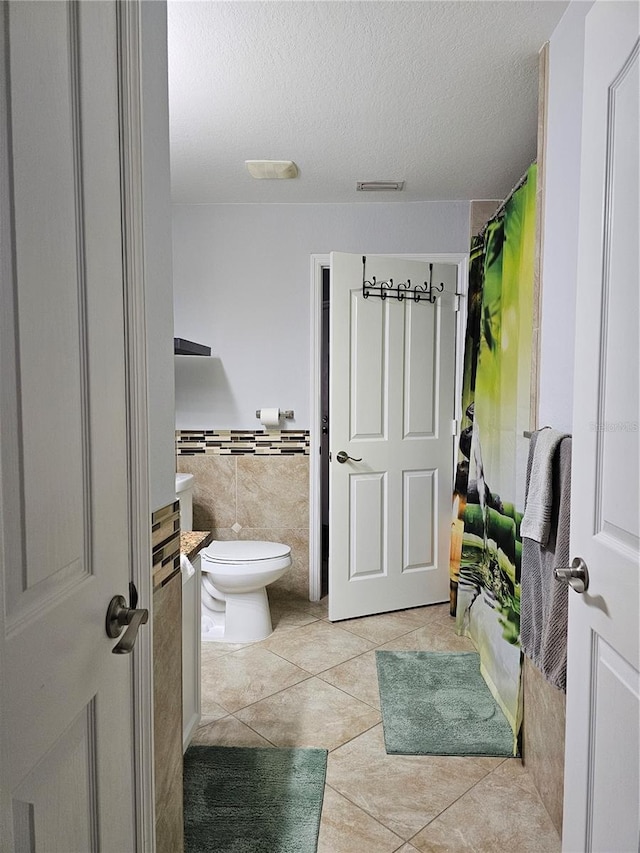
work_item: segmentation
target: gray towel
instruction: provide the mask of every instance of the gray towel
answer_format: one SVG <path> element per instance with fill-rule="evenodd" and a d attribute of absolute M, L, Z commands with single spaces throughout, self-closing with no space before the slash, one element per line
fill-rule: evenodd
<path fill-rule="evenodd" d="M 552 472 L 553 501 L 551 511 L 549 537 L 545 546 L 523 535 L 521 579 L 521 644 L 523 652 L 535 665 L 547 680 L 557 688 L 566 693 L 568 587 L 554 579 L 554 568 L 569 565 L 569 553 L 571 477 L 571 437 L 565 437 L 560 442 L 553 457 Z M 536 443 L 539 434 L 532 435 L 527 470 L 527 493 L 530 486 Z"/>
<path fill-rule="evenodd" d="M 553 461 L 557 446 L 567 434 L 547 427 L 537 432 L 536 439 L 533 445 L 535 452 L 528 482 L 524 516 L 521 525 L 521 536 L 532 539 L 545 546 L 548 541 L 551 523 L 551 516 L 553 503 L 552 472 Z"/>

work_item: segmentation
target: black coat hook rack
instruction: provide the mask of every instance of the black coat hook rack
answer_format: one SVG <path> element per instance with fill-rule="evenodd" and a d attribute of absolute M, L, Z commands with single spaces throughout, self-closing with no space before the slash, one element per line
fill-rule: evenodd
<path fill-rule="evenodd" d="M 386 281 L 377 281 L 376 277 L 372 276 L 370 281 L 366 279 L 366 256 L 362 256 L 363 272 L 362 294 L 365 299 L 374 296 L 382 299 L 395 298 L 400 302 L 410 297 L 416 303 L 423 301 L 434 304 L 439 295 L 444 291 L 444 282 L 433 286 L 433 264 L 429 263 L 429 281 L 419 285 L 412 286 L 409 278 L 406 282 L 395 283 L 391 277 Z"/>

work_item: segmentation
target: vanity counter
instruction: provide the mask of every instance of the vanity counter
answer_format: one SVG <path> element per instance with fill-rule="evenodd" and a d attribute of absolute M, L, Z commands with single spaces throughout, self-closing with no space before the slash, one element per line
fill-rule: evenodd
<path fill-rule="evenodd" d="M 213 540 L 213 534 L 208 531 L 188 531 L 180 533 L 180 553 L 187 556 L 190 561 L 194 559 L 200 550 L 208 546 Z"/>

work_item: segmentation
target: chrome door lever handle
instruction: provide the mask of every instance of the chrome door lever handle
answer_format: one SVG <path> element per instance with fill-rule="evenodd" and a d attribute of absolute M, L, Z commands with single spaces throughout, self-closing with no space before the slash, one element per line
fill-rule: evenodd
<path fill-rule="evenodd" d="M 361 462 L 363 458 L 357 458 L 351 457 L 344 451 L 339 451 L 336 456 L 337 461 L 342 464 L 349 460 L 357 462 Z"/>
<path fill-rule="evenodd" d="M 113 654 L 126 654 L 132 651 L 135 643 L 140 625 L 148 622 L 148 610 L 131 607 L 127 607 L 124 596 L 113 596 L 108 608 L 106 620 L 106 634 L 113 639 L 119 637 L 126 626 L 125 634 L 112 650 Z M 132 600 L 137 600 L 137 592 L 134 598 L 132 594 Z"/>
<path fill-rule="evenodd" d="M 581 594 L 587 590 L 589 585 L 589 575 L 587 567 L 584 561 L 579 557 L 575 557 L 570 567 L 557 567 L 554 571 L 554 576 L 556 580 L 569 586 L 575 591 Z"/>

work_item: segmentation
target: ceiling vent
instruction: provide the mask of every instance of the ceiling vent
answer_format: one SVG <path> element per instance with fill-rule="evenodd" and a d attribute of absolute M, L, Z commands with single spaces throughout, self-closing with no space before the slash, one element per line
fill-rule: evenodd
<path fill-rule="evenodd" d="M 298 177 L 298 167 L 292 160 L 246 160 L 245 164 L 251 176 L 256 179 L 289 179 Z"/>
<path fill-rule="evenodd" d="M 404 188 L 404 181 L 358 181 L 356 187 L 357 191 L 370 191 L 374 192 L 381 191 L 402 191 Z"/>

